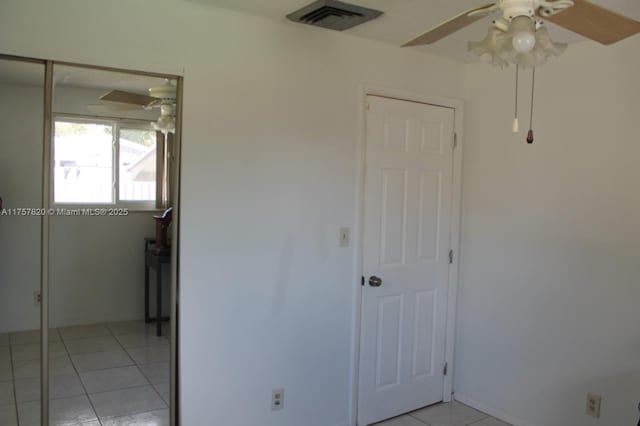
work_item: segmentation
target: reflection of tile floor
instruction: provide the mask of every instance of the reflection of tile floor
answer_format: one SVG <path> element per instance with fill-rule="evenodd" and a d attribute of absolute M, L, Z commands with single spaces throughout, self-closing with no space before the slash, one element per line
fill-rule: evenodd
<path fill-rule="evenodd" d="M 509 424 L 489 416 L 472 408 L 457 402 L 452 402 L 433 405 L 380 423 L 376 423 L 376 426 L 510 426 Z"/>
<path fill-rule="evenodd" d="M 155 324 L 146 324 L 142 321 L 132 321 L 51 329 L 49 338 L 50 380 L 50 426 L 123 426 L 128 425 L 169 426 L 169 341 L 166 336 L 168 324 L 163 324 L 163 337 L 155 336 Z M 0 334 L 0 426 L 38 426 L 40 422 L 40 348 L 38 331 Z"/>

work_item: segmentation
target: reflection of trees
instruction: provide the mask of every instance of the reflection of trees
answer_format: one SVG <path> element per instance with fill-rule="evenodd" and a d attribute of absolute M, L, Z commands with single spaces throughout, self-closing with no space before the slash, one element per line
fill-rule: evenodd
<path fill-rule="evenodd" d="M 126 139 L 132 142 L 138 143 L 147 146 L 151 146 L 155 145 L 156 141 L 156 136 L 155 132 L 147 130 L 131 129 L 120 128 L 120 139 Z"/>
<path fill-rule="evenodd" d="M 56 121 L 55 126 L 55 134 L 58 136 L 83 135 L 89 133 L 95 133 L 97 129 L 101 129 L 103 133 L 110 135 L 112 134 L 112 128 L 108 125 L 88 123 L 64 122 L 60 121 Z"/>

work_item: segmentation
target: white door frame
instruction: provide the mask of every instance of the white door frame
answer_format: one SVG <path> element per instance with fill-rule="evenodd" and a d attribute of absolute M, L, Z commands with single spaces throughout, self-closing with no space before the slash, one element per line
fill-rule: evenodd
<path fill-rule="evenodd" d="M 450 402 L 453 389 L 454 355 L 457 297 L 459 273 L 461 214 L 463 140 L 464 104 L 462 100 L 427 95 L 422 93 L 393 89 L 364 83 L 360 86 L 357 97 L 358 113 L 358 129 L 356 145 L 356 207 L 354 221 L 355 260 L 353 274 L 353 283 L 355 304 L 354 308 L 351 371 L 352 375 L 351 379 L 350 424 L 355 426 L 357 422 L 359 368 L 361 337 L 361 318 L 363 262 L 364 214 L 366 134 L 366 96 L 371 95 L 450 108 L 454 110 L 454 131 L 457 136 L 457 145 L 453 153 L 452 199 L 450 245 L 454 253 L 453 262 L 449 267 L 445 352 L 445 361 L 448 366 L 448 372 L 444 379 L 443 402 Z"/>

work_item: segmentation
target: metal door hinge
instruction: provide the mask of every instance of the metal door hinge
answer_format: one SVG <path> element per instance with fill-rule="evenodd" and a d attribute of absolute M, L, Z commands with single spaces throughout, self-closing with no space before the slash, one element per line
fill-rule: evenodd
<path fill-rule="evenodd" d="M 446 362 L 443 369 L 443 375 L 446 376 L 447 376 L 448 372 L 448 363 Z"/>
<path fill-rule="evenodd" d="M 454 255 L 453 250 L 450 250 L 449 253 L 449 263 L 452 264 L 453 264 L 453 259 Z"/>
<path fill-rule="evenodd" d="M 457 146 L 457 133 L 454 132 L 453 135 L 453 148 L 454 150 Z"/>
<path fill-rule="evenodd" d="M 365 278 L 363 275 L 361 278 L 361 286 L 364 286 L 365 284 Z"/>

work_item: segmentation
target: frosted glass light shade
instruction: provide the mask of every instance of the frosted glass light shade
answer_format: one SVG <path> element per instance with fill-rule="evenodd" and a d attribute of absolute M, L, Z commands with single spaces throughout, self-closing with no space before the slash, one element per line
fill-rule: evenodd
<path fill-rule="evenodd" d="M 502 68 L 508 66 L 508 62 L 500 56 L 500 51 L 502 47 L 504 33 L 500 30 L 492 26 L 489 30 L 486 37 L 482 41 L 472 42 L 468 42 L 468 51 L 478 55 L 482 59 Z"/>
<path fill-rule="evenodd" d="M 175 133 L 175 119 L 173 116 L 161 115 L 157 121 L 151 123 L 154 130 L 159 131 L 166 135 L 166 134 L 171 133 Z"/>

